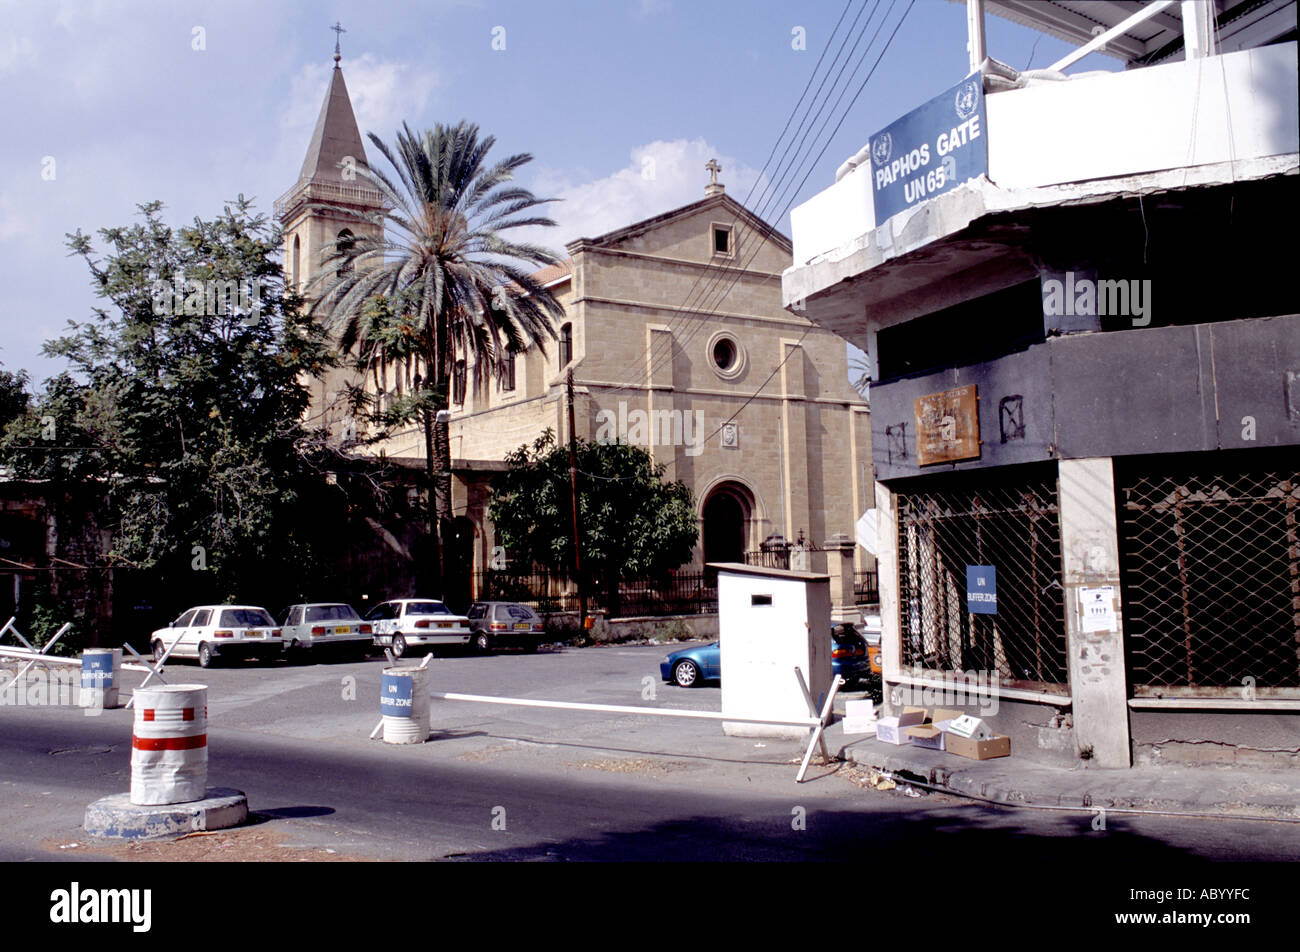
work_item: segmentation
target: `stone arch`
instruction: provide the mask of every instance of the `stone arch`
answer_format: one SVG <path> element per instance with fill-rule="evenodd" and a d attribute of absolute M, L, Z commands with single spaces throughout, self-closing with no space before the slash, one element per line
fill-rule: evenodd
<path fill-rule="evenodd" d="M 754 535 L 762 521 L 761 508 L 753 489 L 736 476 L 715 480 L 700 496 L 701 547 L 704 562 L 743 562 L 745 552 L 752 548 Z"/>

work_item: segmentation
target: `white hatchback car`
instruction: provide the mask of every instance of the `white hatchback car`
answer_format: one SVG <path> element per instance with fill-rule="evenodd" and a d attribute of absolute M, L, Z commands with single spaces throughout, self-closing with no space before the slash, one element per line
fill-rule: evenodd
<path fill-rule="evenodd" d="M 423 646 L 468 645 L 473 635 L 466 617 L 453 614 L 441 601 L 428 599 L 397 599 L 378 604 L 364 618 L 373 625 L 373 640 L 376 645 L 391 647 L 394 657 L 401 657 L 409 647 Z"/>
<path fill-rule="evenodd" d="M 325 648 L 331 646 L 342 646 L 356 649 L 359 653 L 372 645 L 373 625 L 364 621 L 351 605 L 343 603 L 310 603 L 294 605 L 283 612 L 282 638 L 287 652 L 295 652 L 299 649 Z"/>
<path fill-rule="evenodd" d="M 257 656 L 264 659 L 280 657 L 284 651 L 281 630 L 266 609 L 258 606 L 232 605 L 208 605 L 189 609 L 169 626 L 155 631 L 151 636 L 151 648 L 155 661 L 160 660 L 167 650 L 171 649 L 170 657 L 197 659 L 201 667 L 208 667 L 218 658 Z"/>

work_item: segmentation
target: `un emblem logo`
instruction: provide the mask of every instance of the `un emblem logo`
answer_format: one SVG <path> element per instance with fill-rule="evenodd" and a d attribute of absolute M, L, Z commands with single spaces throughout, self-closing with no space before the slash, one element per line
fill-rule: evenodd
<path fill-rule="evenodd" d="M 975 112 L 978 96 L 977 79 L 971 79 L 959 85 L 955 99 L 955 108 L 958 115 L 962 120 L 968 119 Z"/>
<path fill-rule="evenodd" d="M 892 137 L 890 133 L 886 132 L 881 134 L 873 141 L 871 152 L 873 160 L 877 166 L 883 166 L 888 162 L 892 154 Z"/>

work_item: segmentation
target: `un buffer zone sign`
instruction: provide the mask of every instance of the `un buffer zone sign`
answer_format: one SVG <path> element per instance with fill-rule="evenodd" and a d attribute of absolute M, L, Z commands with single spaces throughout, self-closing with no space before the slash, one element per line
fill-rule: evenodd
<path fill-rule="evenodd" d="M 962 183 L 987 173 L 988 162 L 984 96 L 981 74 L 973 73 L 958 84 L 894 122 L 870 138 L 875 218 L 877 227 L 896 214 L 952 189 Z"/>
<path fill-rule="evenodd" d="M 966 570 L 966 596 L 968 612 L 975 614 L 997 614 L 996 571 L 995 566 L 975 566 L 967 565 Z"/>

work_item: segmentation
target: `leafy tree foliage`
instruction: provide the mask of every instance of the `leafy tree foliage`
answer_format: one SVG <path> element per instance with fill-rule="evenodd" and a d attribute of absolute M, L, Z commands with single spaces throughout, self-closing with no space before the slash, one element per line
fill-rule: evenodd
<path fill-rule="evenodd" d="M 646 450 L 623 443 L 576 441 L 581 557 L 584 574 L 598 581 L 608 594 L 612 611 L 616 611 L 618 582 L 624 577 L 653 577 L 689 562 L 698 537 L 698 524 L 691 490 L 683 482 L 663 482 L 664 465 L 655 465 Z M 573 547 L 569 448 L 556 445 L 554 434 L 549 429 L 530 446 L 522 446 L 507 457 L 510 469 L 495 479 L 490 508 L 498 542 L 507 548 L 516 563 L 536 563 L 556 570 L 572 567 Z"/>
<path fill-rule="evenodd" d="M 26 414 L 31 399 L 28 390 L 29 378 L 25 371 L 20 371 L 16 374 L 6 371 L 0 371 L 0 429 L 10 422 Z"/>
<path fill-rule="evenodd" d="M 163 222 L 161 202 L 142 205 L 138 224 L 99 230 L 108 253 L 98 258 L 91 239 L 79 231 L 69 236 L 69 251 L 85 259 L 100 305 L 89 322 L 70 322 L 69 333 L 44 345 L 45 355 L 65 358 L 69 369 L 47 381 L 33 408 L 7 424 L 0 448 L 4 461 L 19 477 L 102 484 L 114 524 L 109 561 L 154 570 L 160 581 L 206 597 L 253 599 L 270 582 L 310 565 L 310 552 L 301 539 L 299 502 L 325 479 L 311 462 L 321 443 L 303 419 L 310 402 L 305 380 L 332 363 L 323 332 L 304 315 L 297 293 L 284 287 L 279 261 L 281 234 L 241 196 L 217 218 L 174 229 Z"/>

